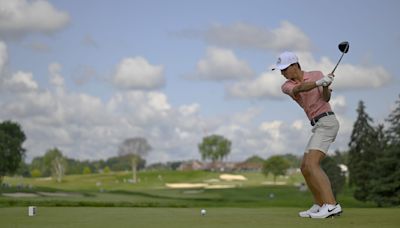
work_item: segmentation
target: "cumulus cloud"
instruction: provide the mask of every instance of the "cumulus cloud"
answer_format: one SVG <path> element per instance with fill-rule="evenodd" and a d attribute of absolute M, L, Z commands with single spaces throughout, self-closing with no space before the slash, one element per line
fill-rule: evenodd
<path fill-rule="evenodd" d="M 229 97 L 245 99 L 275 98 L 283 98 L 284 94 L 281 91 L 281 86 L 284 82 L 283 77 L 279 75 L 273 73 L 267 72 L 254 79 L 238 82 L 228 86 L 226 91 Z"/>
<path fill-rule="evenodd" d="M 56 87 L 63 87 L 64 85 L 64 79 L 62 75 L 61 74 L 60 75 L 62 66 L 58 63 L 53 63 L 49 65 L 48 70 L 50 74 L 50 80 L 51 84 L 55 86 Z"/>
<path fill-rule="evenodd" d="M 4 83 L 4 84 L 7 88 L 7 90 L 12 91 L 26 91 L 37 90 L 38 88 L 38 84 L 33 79 L 33 75 L 31 74 L 32 73 L 19 71 L 11 76 L 11 78 L 6 79 Z"/>
<path fill-rule="evenodd" d="M 33 76 L 30 72 L 17 71 L 16 73 L 12 74 L 6 71 L 7 66 L 8 62 L 8 56 L 7 47 L 5 43 L 0 40 L 0 88 L 4 93 L 15 92 L 27 92 L 32 91 L 38 89 L 38 84 L 34 81 Z"/>
<path fill-rule="evenodd" d="M 129 90 L 148 90 L 161 88 L 165 84 L 164 73 L 164 67 L 150 64 L 145 58 L 141 57 L 136 57 L 134 58 L 128 58 L 124 59 L 119 63 L 113 76 L 113 81 L 115 85 L 119 88 Z"/>
<path fill-rule="evenodd" d="M 347 105 L 346 98 L 342 95 L 338 95 L 340 96 L 332 96 L 331 100 L 330 101 L 331 106 L 333 110 L 335 110 L 336 113 L 345 113 L 345 112 L 347 109 Z"/>
<path fill-rule="evenodd" d="M 379 88 L 384 86 L 388 84 L 392 81 L 392 76 L 386 69 L 381 66 L 356 66 L 348 64 L 345 64 L 335 73 L 338 77 L 335 78 L 335 83 L 333 88 L 344 90 L 352 89 L 356 88 L 360 89 L 367 88 Z"/>
<path fill-rule="evenodd" d="M 184 116 L 188 116 L 193 115 L 199 112 L 200 106 L 199 104 L 195 103 L 194 104 L 188 105 L 184 105 L 180 107 L 179 108 L 179 112 Z"/>
<path fill-rule="evenodd" d="M 300 28 L 287 21 L 282 21 L 279 28 L 274 29 L 270 29 L 253 25 L 251 24 L 241 22 L 230 25 L 214 25 L 204 31 L 188 30 L 183 31 L 177 34 L 184 37 L 203 38 L 207 42 L 211 44 L 225 47 L 236 48 L 252 49 L 268 51 L 272 50 L 275 51 L 280 51 L 289 49 L 292 50 L 306 51 L 311 49 L 312 45 L 310 40 Z"/>
<path fill-rule="evenodd" d="M 242 79 L 249 78 L 253 73 L 251 69 L 245 61 L 239 60 L 231 50 L 227 49 L 220 48 L 214 47 L 209 47 L 207 50 L 206 56 L 198 62 L 196 67 L 196 71 L 191 77 L 191 78 L 207 80 L 214 80 L 218 81 L 234 79 Z"/>
<path fill-rule="evenodd" d="M 31 33 L 41 33 L 48 34 L 59 30 L 68 24 L 70 19 L 68 13 L 55 9 L 48 1 L 42 0 L 37 1 L 17 0 L 2 0 L 0 3 L 0 37 L 7 39 L 10 38 L 19 38 Z"/>
<path fill-rule="evenodd" d="M 4 73 L 5 67 L 8 60 L 8 56 L 7 47 L 5 43 L 0 40 L 0 83 L 1 81 L 2 76 Z"/>
<path fill-rule="evenodd" d="M 386 85 L 391 81 L 393 77 L 385 68 L 381 66 L 367 65 L 357 65 L 345 63 L 341 63 L 335 72 L 336 76 L 333 85 L 332 83 L 332 88 L 339 90 L 359 89 L 372 88 L 378 88 L 382 87 Z M 329 57 L 323 57 L 319 60 L 315 59 L 311 53 L 307 52 L 300 52 L 296 54 L 298 54 L 299 60 L 303 68 L 310 70 L 319 70 L 326 74 L 330 73 L 334 67 L 336 63 L 336 59 L 332 61 Z"/>
<path fill-rule="evenodd" d="M 2 98 L 0 102 L 0 119 L 12 119 L 21 123 L 27 136 L 26 145 L 28 158 L 43 155 L 46 150 L 53 147 L 59 147 L 65 156 L 81 159 L 103 159 L 116 155 L 118 145 L 125 139 L 129 137 L 140 136 L 146 137 L 154 149 L 146 158 L 150 162 L 191 159 L 200 157 L 196 146 L 205 135 L 216 133 L 223 135 L 233 142 L 232 153 L 229 159 L 238 161 L 255 154 L 265 157 L 275 154 L 292 153 L 302 152 L 306 139 L 303 133 L 305 124 L 300 121 L 291 124 L 276 120 L 253 125 L 262 113 L 260 109 L 252 108 L 227 116 L 221 116 L 205 117 L 200 114 L 200 105 L 195 103 L 174 107 L 169 103 L 167 95 L 161 92 L 153 91 L 121 91 L 114 94 L 108 100 L 104 101 L 97 97 L 82 93 L 67 92 L 63 93 L 56 93 L 52 90 L 44 90 L 39 88 L 28 93 L 15 93 L 10 96 L 3 97 L 5 91 L 0 91 Z M 34 81 L 34 78 L 27 77 Z M 51 86 L 56 87 L 56 83 Z"/>

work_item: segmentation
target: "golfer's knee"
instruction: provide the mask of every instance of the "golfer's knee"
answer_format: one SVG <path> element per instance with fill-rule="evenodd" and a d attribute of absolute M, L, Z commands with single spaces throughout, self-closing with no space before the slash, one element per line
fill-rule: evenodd
<path fill-rule="evenodd" d="M 302 172 L 303 176 L 309 176 L 310 174 L 310 168 L 304 164 L 303 164 L 300 169 L 301 169 L 301 174 Z"/>
<path fill-rule="evenodd" d="M 315 170 L 319 168 L 317 164 L 307 163 L 303 164 L 302 164 L 301 168 L 300 168 L 303 175 L 304 176 L 308 176 L 312 175 L 312 174 Z"/>

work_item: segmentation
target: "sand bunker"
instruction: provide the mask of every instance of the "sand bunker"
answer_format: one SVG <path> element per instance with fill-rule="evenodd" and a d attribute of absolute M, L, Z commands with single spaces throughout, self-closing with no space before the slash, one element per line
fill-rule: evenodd
<path fill-rule="evenodd" d="M 197 188 L 203 188 L 207 186 L 209 184 L 203 183 L 166 183 L 166 186 L 170 188 L 178 189 L 182 189 Z"/>
<path fill-rule="evenodd" d="M 224 174 L 220 174 L 219 179 L 209 179 L 204 181 L 204 183 L 166 183 L 166 187 L 176 189 L 201 189 L 199 188 L 208 189 L 216 189 L 233 188 L 237 187 L 236 185 L 228 184 L 224 184 L 220 182 L 223 181 L 245 181 L 248 179 L 247 178 L 241 175 Z"/>
<path fill-rule="evenodd" d="M 219 189 L 234 188 L 237 186 L 233 185 L 216 184 L 198 183 L 166 183 L 166 185 L 168 188 L 179 189 Z"/>
<path fill-rule="evenodd" d="M 223 174 L 222 174 L 218 177 L 221 179 L 227 181 L 243 181 L 247 180 L 247 178 L 241 175 L 224 174 Z"/>
<path fill-rule="evenodd" d="M 268 181 L 264 181 L 266 182 L 262 182 L 261 184 L 266 185 L 286 185 L 287 183 L 286 182 L 282 182 L 276 181 L 278 182 Z"/>

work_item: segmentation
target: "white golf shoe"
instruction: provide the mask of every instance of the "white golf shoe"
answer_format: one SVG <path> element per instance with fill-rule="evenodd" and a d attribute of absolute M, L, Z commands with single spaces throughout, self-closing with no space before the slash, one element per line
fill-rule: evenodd
<path fill-rule="evenodd" d="M 326 218 L 335 216 L 339 216 L 342 212 L 342 210 L 340 204 L 337 203 L 336 205 L 330 204 L 325 204 L 321 207 L 320 207 L 319 211 L 314 213 L 310 213 L 310 217 L 313 218 Z"/>
<path fill-rule="evenodd" d="M 313 213 L 317 213 L 319 211 L 320 207 L 319 205 L 315 204 L 311 207 L 311 208 L 305 211 L 303 211 L 299 212 L 299 216 L 302 217 L 306 218 L 310 218 L 310 214 Z"/>

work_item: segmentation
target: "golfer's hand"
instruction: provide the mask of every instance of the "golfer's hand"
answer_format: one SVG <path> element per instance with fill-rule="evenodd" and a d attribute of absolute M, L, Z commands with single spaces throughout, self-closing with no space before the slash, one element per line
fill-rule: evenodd
<path fill-rule="evenodd" d="M 317 86 L 323 86 L 325 87 L 330 85 L 333 81 L 333 75 L 331 74 L 327 75 L 324 76 L 324 77 L 320 79 L 315 82 Z"/>

